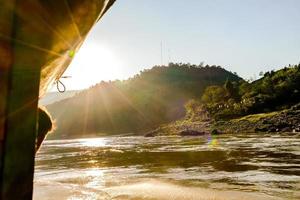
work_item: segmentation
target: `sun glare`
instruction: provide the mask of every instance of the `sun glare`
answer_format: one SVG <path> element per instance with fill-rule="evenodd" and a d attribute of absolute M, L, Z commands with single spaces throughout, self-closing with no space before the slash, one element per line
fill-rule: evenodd
<path fill-rule="evenodd" d="M 102 138 L 95 138 L 91 139 L 82 139 L 81 144 L 86 147 L 104 147 L 106 144 L 106 140 Z"/>
<path fill-rule="evenodd" d="M 69 89 L 80 89 L 87 88 L 98 83 L 103 80 L 105 81 L 118 79 L 118 78 L 122 77 L 122 72 L 120 62 L 116 57 L 114 53 L 107 47 L 102 46 L 94 43 L 85 43 L 75 55 L 73 60 L 69 68 L 64 74 L 72 77 L 71 79 L 65 80 L 66 84 Z"/>

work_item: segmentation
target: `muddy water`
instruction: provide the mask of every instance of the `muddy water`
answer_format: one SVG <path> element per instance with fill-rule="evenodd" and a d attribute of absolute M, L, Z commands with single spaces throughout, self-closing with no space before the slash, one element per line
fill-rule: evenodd
<path fill-rule="evenodd" d="M 241 135 L 229 135 L 198 137 L 156 137 L 152 138 L 138 137 L 109 137 L 67 140 L 56 140 L 46 141 L 36 158 L 34 199 L 139 199 L 215 199 L 300 199 L 300 135 L 293 134 L 271 135 L 246 134 Z"/>

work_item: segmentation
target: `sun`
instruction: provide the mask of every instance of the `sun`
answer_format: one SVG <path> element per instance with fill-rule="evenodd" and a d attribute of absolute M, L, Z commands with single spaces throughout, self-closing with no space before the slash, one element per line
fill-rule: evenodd
<path fill-rule="evenodd" d="M 119 79 L 117 78 L 122 77 L 121 63 L 115 54 L 107 47 L 97 44 L 89 42 L 90 43 L 84 43 L 78 52 L 74 55 L 74 59 L 67 70 L 64 74 L 65 75 L 71 76 L 71 78 L 67 80 L 63 80 L 66 84 L 69 89 L 82 89 L 87 88 L 98 83 L 103 80 L 105 81 Z"/>

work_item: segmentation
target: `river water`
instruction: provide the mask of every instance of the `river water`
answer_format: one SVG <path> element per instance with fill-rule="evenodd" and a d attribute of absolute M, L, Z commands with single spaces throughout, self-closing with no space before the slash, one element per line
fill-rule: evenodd
<path fill-rule="evenodd" d="M 174 200 L 195 199 L 203 200 L 236 199 L 300 199 L 300 135 L 292 134 L 270 135 L 245 134 L 241 135 L 229 135 L 194 137 L 155 137 L 151 138 L 139 137 L 107 137 L 83 139 L 61 140 L 47 140 L 37 155 L 36 160 L 34 191 L 34 199 L 52 200 L 65 199 L 73 200 L 88 199 L 115 199 L 120 200 L 130 199 L 134 200 L 143 199 L 151 200 L 158 199 L 170 199 Z"/>

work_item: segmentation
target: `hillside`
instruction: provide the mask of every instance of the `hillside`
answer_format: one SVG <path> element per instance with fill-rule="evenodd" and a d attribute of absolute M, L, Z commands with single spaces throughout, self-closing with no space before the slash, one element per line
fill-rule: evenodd
<path fill-rule="evenodd" d="M 290 65 L 277 71 L 266 72 L 262 78 L 251 83 L 245 81 L 241 81 L 233 83 L 228 81 L 222 86 L 211 86 L 207 88 L 202 96 L 201 101 L 204 106 L 215 119 L 228 119 L 252 114 L 276 111 L 282 110 L 290 107 L 295 104 L 299 103 L 300 99 L 300 64 L 298 65 Z"/>
<path fill-rule="evenodd" d="M 185 114 L 184 104 L 190 99 L 200 97 L 208 85 L 223 85 L 226 80 L 237 82 L 242 80 L 237 75 L 227 71 L 219 66 L 208 66 L 184 64 L 174 64 L 172 63 L 167 66 L 156 66 L 151 69 L 142 71 L 141 73 L 127 80 L 123 81 L 102 82 L 92 87 L 77 94 L 71 98 L 66 99 L 47 106 L 48 110 L 56 121 L 57 130 L 50 137 L 54 138 L 71 137 L 78 137 L 90 134 L 99 133 L 121 134 L 122 133 L 138 133 L 153 129 L 161 124 L 166 123 L 182 118 Z"/>
<path fill-rule="evenodd" d="M 186 116 L 182 119 L 169 124 L 165 124 L 150 133 L 153 135 L 158 135 L 179 134 L 187 130 L 191 133 L 200 134 L 212 132 L 219 133 L 242 133 L 265 132 L 300 132 L 300 64 L 298 65 L 290 65 L 277 71 L 266 72 L 261 79 L 255 81 L 250 83 L 242 80 L 237 82 L 226 81 L 224 85 L 211 85 L 206 88 L 201 98 L 189 101 L 186 105 Z"/>

